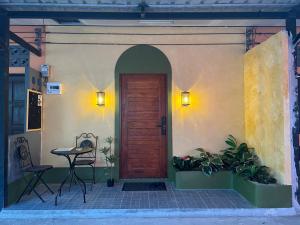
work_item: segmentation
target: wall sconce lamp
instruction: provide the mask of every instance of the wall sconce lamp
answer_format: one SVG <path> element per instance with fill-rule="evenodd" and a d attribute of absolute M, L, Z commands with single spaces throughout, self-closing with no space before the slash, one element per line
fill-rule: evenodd
<path fill-rule="evenodd" d="M 105 92 L 97 92 L 97 105 L 100 106 L 104 106 L 105 104 Z"/>
<path fill-rule="evenodd" d="M 185 92 L 181 92 L 181 102 L 182 106 L 189 106 L 190 104 L 190 92 L 184 91 Z"/>

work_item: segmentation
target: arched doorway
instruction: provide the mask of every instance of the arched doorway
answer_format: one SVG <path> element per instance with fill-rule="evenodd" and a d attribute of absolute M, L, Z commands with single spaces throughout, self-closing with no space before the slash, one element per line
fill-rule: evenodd
<path fill-rule="evenodd" d="M 172 152 L 171 105 L 171 65 L 165 54 L 155 47 L 147 45 L 137 45 L 126 50 L 118 59 L 115 70 L 116 92 L 116 115 L 115 132 L 117 141 L 116 148 L 119 152 L 119 166 L 120 178 L 159 178 L 170 177 Z"/>

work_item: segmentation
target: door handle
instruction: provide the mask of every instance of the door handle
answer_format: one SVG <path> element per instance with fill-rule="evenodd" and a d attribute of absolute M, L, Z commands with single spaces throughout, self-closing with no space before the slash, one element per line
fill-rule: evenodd
<path fill-rule="evenodd" d="M 166 125 L 167 123 L 166 116 L 162 116 L 161 118 L 161 122 L 160 123 L 157 127 L 160 127 L 161 129 L 161 135 L 166 135 L 166 131 L 167 127 Z"/>

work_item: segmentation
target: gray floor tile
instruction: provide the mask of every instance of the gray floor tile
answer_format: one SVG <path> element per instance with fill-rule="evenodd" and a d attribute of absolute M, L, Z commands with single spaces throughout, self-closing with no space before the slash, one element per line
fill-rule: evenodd
<path fill-rule="evenodd" d="M 7 209 L 30 209 L 34 210 L 43 209 L 47 210 L 60 209 L 122 209 L 175 208 L 251 208 L 252 206 L 238 193 L 233 190 L 176 190 L 172 183 L 166 182 L 167 191 L 131 191 L 127 192 L 122 190 L 122 181 L 111 188 L 107 187 L 103 183 L 94 185 L 91 191 L 88 187 L 86 197 L 86 203 L 83 203 L 83 198 L 82 193 L 78 185 L 73 185 L 70 192 L 67 185 L 63 190 L 62 196 L 58 198 L 58 206 L 53 205 L 55 196 L 48 193 L 41 185 L 38 188 L 39 193 L 43 193 L 43 198 L 47 202 L 43 203 L 33 194 L 24 197 L 20 203 L 12 205 Z M 59 185 L 52 185 L 52 190 L 57 190 Z"/>

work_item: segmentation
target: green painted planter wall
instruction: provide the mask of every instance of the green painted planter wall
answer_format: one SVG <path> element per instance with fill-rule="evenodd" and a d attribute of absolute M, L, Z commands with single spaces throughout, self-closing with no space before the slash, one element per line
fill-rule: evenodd
<path fill-rule="evenodd" d="M 216 173 L 210 176 L 206 176 L 200 171 L 177 171 L 176 174 L 176 188 L 181 189 L 230 189 L 232 185 L 232 177 L 231 172 L 224 171 L 222 172 Z"/>
<path fill-rule="evenodd" d="M 292 189 L 291 185 L 266 184 L 262 184 L 246 180 L 243 178 L 233 174 L 228 171 L 224 171 L 216 173 L 209 177 L 205 176 L 201 171 L 177 171 L 175 184 L 177 189 L 234 189 L 247 199 L 253 206 L 260 208 L 287 208 L 292 207 Z"/>
<path fill-rule="evenodd" d="M 233 180 L 232 189 L 236 190 L 238 192 L 243 196 L 250 202 L 254 205 L 257 206 L 255 203 L 256 202 L 255 187 L 255 183 L 251 182 L 248 181 L 240 177 L 233 175 L 232 174 Z"/>
<path fill-rule="evenodd" d="M 246 198 L 250 202 L 257 207 L 262 208 L 287 208 L 292 207 L 292 189 L 291 185 L 287 185 L 269 184 L 268 185 L 257 183 L 250 181 L 244 179 L 238 176 L 234 175 L 233 178 L 233 188 Z"/>

